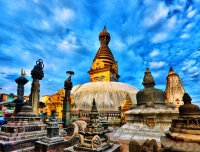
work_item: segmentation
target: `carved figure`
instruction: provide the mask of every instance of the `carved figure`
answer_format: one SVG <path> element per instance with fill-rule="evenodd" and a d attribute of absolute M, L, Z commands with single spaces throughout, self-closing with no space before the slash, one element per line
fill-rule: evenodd
<path fill-rule="evenodd" d="M 102 147 L 102 142 L 101 138 L 97 135 L 95 135 L 92 139 L 92 149 L 95 149 L 93 148 L 97 149 Z"/>
<path fill-rule="evenodd" d="M 157 140 L 152 139 L 151 142 L 148 138 L 142 145 L 141 150 L 141 152 L 158 152 L 158 147 L 156 141 Z"/>

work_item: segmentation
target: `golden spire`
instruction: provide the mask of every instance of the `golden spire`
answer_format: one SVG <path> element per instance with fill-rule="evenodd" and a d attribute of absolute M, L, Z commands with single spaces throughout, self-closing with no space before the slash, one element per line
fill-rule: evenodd
<path fill-rule="evenodd" d="M 118 74 L 118 65 L 116 60 L 115 62 L 115 59 L 108 45 L 111 38 L 109 33 L 107 32 L 106 27 L 105 25 L 104 28 L 102 32 L 100 32 L 99 36 L 99 40 L 101 44 L 101 45 L 93 60 L 92 66 L 89 72 L 88 70 L 89 75 L 90 73 L 90 80 L 91 82 L 98 81 L 118 81 L 118 79 L 120 76 Z"/>

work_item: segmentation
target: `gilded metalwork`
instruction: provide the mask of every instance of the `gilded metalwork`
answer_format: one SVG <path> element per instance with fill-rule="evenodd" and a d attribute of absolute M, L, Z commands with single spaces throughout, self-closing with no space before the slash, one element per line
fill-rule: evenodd
<path fill-rule="evenodd" d="M 91 68 L 88 72 L 90 75 L 90 82 L 103 81 L 101 82 L 110 81 L 118 81 L 118 79 L 120 76 L 118 74 L 118 68 L 117 61 L 115 61 L 115 59 L 109 47 L 108 46 L 110 39 L 110 35 L 107 31 L 105 26 L 103 30 L 99 35 L 99 38 L 101 45 L 93 60 L 92 66 Z M 103 80 L 102 77 L 102 76 L 104 76 Z M 105 74 L 106 72 L 106 76 Z"/>

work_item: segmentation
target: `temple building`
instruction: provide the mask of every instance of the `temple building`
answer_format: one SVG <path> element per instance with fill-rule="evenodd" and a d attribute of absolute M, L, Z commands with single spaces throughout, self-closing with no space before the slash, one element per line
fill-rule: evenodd
<path fill-rule="evenodd" d="M 136 94 L 139 90 L 135 87 L 129 84 L 118 82 L 120 77 L 118 73 L 118 63 L 115 59 L 108 45 L 110 41 L 111 37 L 107 31 L 105 26 L 103 30 L 99 35 L 100 47 L 97 52 L 94 58 L 90 69 L 88 72 L 90 76 L 90 82 L 83 84 L 76 85 L 72 88 L 71 93 L 71 110 L 70 114 L 72 119 L 79 117 L 89 117 L 90 108 L 94 97 L 98 102 L 96 103 L 99 109 L 100 117 L 106 117 L 110 124 L 121 124 L 121 110 L 118 110 L 118 107 L 123 106 L 125 110 L 130 104 L 129 102 L 125 102 L 127 94 L 134 105 L 136 102 Z M 56 95 L 46 96 L 42 98 L 43 102 L 49 102 L 50 104 L 46 106 L 51 108 L 47 108 L 48 113 L 57 105 L 57 113 L 60 115 L 62 108 L 62 103 L 60 101 L 64 93 L 59 94 L 60 90 Z M 48 101 L 49 97 L 52 100 L 54 101 Z"/>
<path fill-rule="evenodd" d="M 185 92 L 185 91 L 180 78 L 178 74 L 176 74 L 174 70 L 173 70 L 171 66 L 168 74 L 168 75 L 166 79 L 167 79 L 166 91 L 165 102 L 172 102 L 176 105 L 176 109 L 177 108 L 182 105 L 183 105 L 183 103 L 182 98 Z"/>

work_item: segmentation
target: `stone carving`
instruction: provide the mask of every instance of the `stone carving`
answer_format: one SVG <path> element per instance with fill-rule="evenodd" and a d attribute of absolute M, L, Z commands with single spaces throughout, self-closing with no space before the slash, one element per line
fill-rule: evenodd
<path fill-rule="evenodd" d="M 158 146 L 156 140 L 152 139 L 152 140 L 147 139 L 142 145 L 141 148 L 141 152 L 158 152 Z"/>
<path fill-rule="evenodd" d="M 44 65 L 42 59 L 38 59 L 40 60 L 36 61 L 36 63 L 35 67 L 42 69 L 44 68 Z"/>
<path fill-rule="evenodd" d="M 111 142 L 110 144 L 110 139 L 108 135 L 105 134 L 109 132 L 109 130 L 104 130 L 104 128 L 102 124 L 100 123 L 98 110 L 97 109 L 95 100 L 93 100 L 93 104 L 91 110 L 90 117 L 90 121 L 87 125 L 84 131 L 79 131 L 79 135 L 78 133 L 76 136 L 79 140 L 79 141 L 78 145 L 75 145 L 74 148 L 75 150 L 84 151 L 92 151 L 96 150 L 99 151 L 103 151 L 107 149 L 108 149 L 114 145 Z"/>
<path fill-rule="evenodd" d="M 151 101 L 147 101 L 146 106 L 147 107 L 154 107 L 154 103 Z"/>

